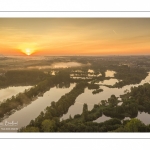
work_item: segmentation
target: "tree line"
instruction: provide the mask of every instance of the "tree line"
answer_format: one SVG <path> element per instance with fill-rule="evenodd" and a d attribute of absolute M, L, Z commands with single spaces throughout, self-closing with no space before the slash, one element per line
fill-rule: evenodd
<path fill-rule="evenodd" d="M 115 95 L 113 95 L 107 100 L 102 100 L 100 104 L 95 104 L 92 110 L 88 112 L 88 105 L 86 104 L 83 105 L 83 109 L 82 114 L 76 114 L 73 119 L 71 116 L 67 119 L 60 122 L 59 119 L 65 111 L 60 111 L 59 106 L 62 106 L 63 109 L 65 105 L 66 105 L 65 100 L 69 102 L 70 101 L 72 96 L 66 97 L 62 97 L 59 101 L 55 103 L 53 102 L 50 107 L 47 108 L 45 113 L 41 112 L 41 113 L 35 120 L 35 121 L 32 120 L 29 125 L 19 131 L 24 132 L 77 132 L 150 132 L 150 125 L 146 125 L 139 120 L 135 118 L 137 115 L 139 110 L 140 111 L 144 111 L 149 113 L 150 109 L 149 105 L 150 101 L 150 93 L 149 95 L 150 88 L 150 84 L 146 82 L 146 84 L 131 88 L 131 92 L 127 92 L 126 94 L 122 95 L 122 102 L 123 102 L 121 106 L 117 106 L 120 101 Z M 113 118 L 111 119 L 100 123 L 94 122 L 92 121 L 102 116 L 103 113 L 106 116 Z M 126 117 L 130 117 L 132 119 L 130 120 L 122 120 Z"/>
<path fill-rule="evenodd" d="M 84 92 L 85 87 L 87 87 L 88 83 L 84 82 L 80 82 L 82 83 L 77 83 L 75 87 L 68 93 L 64 95 L 56 102 L 51 102 L 51 106 L 47 107 L 45 110 L 45 112 L 42 111 L 38 117 L 31 121 L 29 125 L 19 130 L 22 132 L 27 132 L 34 129 L 38 129 L 39 131 L 44 132 L 56 131 L 58 126 L 59 126 L 59 118 L 64 115 L 63 114 L 67 113 L 70 106 L 73 105 L 77 97 L 78 96 Z"/>
<path fill-rule="evenodd" d="M 50 88 L 55 86 L 59 87 L 61 86 L 57 86 L 62 83 L 62 82 L 68 84 L 70 81 L 70 77 L 66 71 L 60 71 L 56 76 L 52 76 L 48 77 L 44 80 L 40 82 L 36 85 L 28 90 L 24 90 L 26 91 L 24 93 L 20 93 L 17 95 L 7 99 L 8 100 L 3 101 L 0 105 L 0 118 L 3 118 L 5 114 L 10 115 L 12 110 L 16 110 L 25 104 L 29 104 L 30 103 L 37 98 L 39 94 L 42 94 L 49 90 Z"/>
<path fill-rule="evenodd" d="M 27 85 L 34 85 L 40 82 L 41 81 L 46 79 L 47 75 L 43 72 L 39 70 L 10 70 L 6 72 L 5 75 L 1 76 L 0 77 L 0 88 L 1 88 L 9 86 Z"/>

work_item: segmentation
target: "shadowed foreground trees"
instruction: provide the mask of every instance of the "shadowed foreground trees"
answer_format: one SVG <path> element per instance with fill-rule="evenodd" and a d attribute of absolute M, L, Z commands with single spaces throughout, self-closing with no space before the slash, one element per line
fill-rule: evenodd
<path fill-rule="evenodd" d="M 63 111 L 66 105 L 72 99 L 73 93 L 80 91 L 78 94 L 80 94 L 84 91 L 81 91 L 81 87 L 85 88 L 88 85 L 84 83 L 79 83 L 69 94 L 68 92 L 68 96 L 62 96 L 60 100 L 59 101 L 55 103 L 53 102 L 51 106 L 47 108 L 45 113 L 40 114 L 35 120 L 36 121 L 30 122 L 30 124 L 25 128 L 23 128 L 19 131 L 24 132 L 26 132 L 26 128 L 27 128 L 29 132 L 29 127 L 37 127 L 41 133 L 49 130 L 49 132 L 150 132 L 150 125 L 146 125 L 139 120 L 134 118 L 135 116 L 136 118 L 140 104 L 143 108 L 143 110 L 149 112 L 150 106 L 148 110 L 148 108 L 146 104 L 149 104 L 150 96 L 149 92 L 150 90 L 150 84 L 146 84 L 137 87 L 131 88 L 131 92 L 125 93 L 127 94 L 122 95 L 122 100 L 123 102 L 121 106 L 118 106 L 118 98 L 113 95 L 108 99 L 108 101 L 103 100 L 101 104 L 97 105 L 94 105 L 94 108 L 90 111 L 88 111 L 88 107 L 86 103 L 83 106 L 83 110 L 82 114 L 78 114 L 74 116 L 74 118 L 70 117 L 69 119 L 64 120 L 60 122 L 59 119 L 65 111 Z M 101 123 L 93 122 L 93 120 L 97 119 L 97 118 L 102 116 L 102 113 L 107 116 L 112 117 L 112 119 L 106 121 Z M 120 121 L 126 117 L 129 117 L 134 119 L 124 121 Z M 141 94 L 143 95 L 142 99 L 139 98 L 141 98 Z M 64 102 L 68 102 L 64 105 L 63 104 Z M 67 108 L 71 107 L 69 106 L 69 104 Z M 75 99 L 77 96 L 76 94 Z"/>
<path fill-rule="evenodd" d="M 44 72 L 39 70 L 9 70 L 11 71 L 7 71 L 4 76 L 0 76 L 0 88 L 9 86 L 28 85 L 33 85 L 37 84 L 42 81 L 46 79 L 48 75 L 44 74 Z"/>
<path fill-rule="evenodd" d="M 88 83 L 84 82 L 80 82 L 82 83 L 77 83 L 75 87 L 68 93 L 63 96 L 56 102 L 52 102 L 50 106 L 46 108 L 44 114 L 42 111 L 41 113 L 36 119 L 31 121 L 29 125 L 24 128 L 20 129 L 21 132 L 25 132 L 26 130 L 26 128 L 33 127 L 38 127 L 39 129 L 39 131 L 44 132 L 44 131 L 48 132 L 48 130 L 55 131 L 57 131 L 60 124 L 59 121 L 59 117 L 63 116 L 63 114 L 67 113 L 70 106 L 73 105 L 77 97 L 78 96 L 84 92 L 85 87 L 87 87 Z M 57 129 L 54 127 L 55 125 L 56 124 Z"/>
<path fill-rule="evenodd" d="M 143 123 L 138 119 L 134 118 L 134 119 L 129 120 L 131 121 L 128 120 L 125 125 L 122 125 L 122 126 L 115 130 L 113 131 L 116 132 L 150 132 L 150 126 L 148 125 L 146 125 Z"/>

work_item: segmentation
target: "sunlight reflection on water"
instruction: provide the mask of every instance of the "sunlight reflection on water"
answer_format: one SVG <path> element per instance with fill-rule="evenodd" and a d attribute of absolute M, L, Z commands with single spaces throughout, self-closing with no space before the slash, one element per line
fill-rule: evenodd
<path fill-rule="evenodd" d="M 14 87 L 3 88 L 5 89 L 0 89 L 0 99 L 1 103 L 4 99 L 11 98 L 12 96 L 16 96 L 18 93 L 23 92 L 24 92 L 25 89 L 28 89 L 32 87 L 33 86 L 15 86 L 17 87 L 12 86 Z"/>

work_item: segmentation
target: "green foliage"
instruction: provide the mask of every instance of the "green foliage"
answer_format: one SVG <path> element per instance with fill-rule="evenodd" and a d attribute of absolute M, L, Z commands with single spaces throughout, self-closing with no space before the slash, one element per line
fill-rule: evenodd
<path fill-rule="evenodd" d="M 65 69 L 66 70 L 60 70 L 55 76 L 55 82 L 59 83 L 64 82 L 70 82 L 70 72 L 69 71 Z"/>
<path fill-rule="evenodd" d="M 42 124 L 42 131 L 47 132 L 55 132 L 56 126 L 55 122 L 56 121 L 47 119 L 43 121 Z"/>
<path fill-rule="evenodd" d="M 116 96 L 115 95 L 111 95 L 110 99 L 109 97 L 108 100 L 109 104 L 113 106 L 116 106 L 118 102 L 118 100 Z"/>
<path fill-rule="evenodd" d="M 89 105 L 85 104 L 83 106 L 83 112 L 82 113 L 84 122 L 85 121 L 87 121 L 88 115 L 88 106 Z"/>
<path fill-rule="evenodd" d="M 22 127 L 21 132 L 39 132 L 39 128 L 37 127 L 25 127 L 27 128 L 23 128 Z"/>
<path fill-rule="evenodd" d="M 83 82 L 76 84 L 76 86 L 68 93 L 64 95 L 56 102 L 51 102 L 51 106 L 50 106 L 45 109 L 45 113 L 41 114 L 33 121 L 32 120 L 32 125 L 30 122 L 29 126 L 35 125 L 34 126 L 39 128 L 41 132 L 42 131 L 50 132 L 49 125 L 47 125 L 51 122 L 48 120 L 56 120 L 58 121 L 54 121 L 57 122 L 57 126 L 59 126 L 59 122 L 56 118 L 59 117 L 63 116 L 63 114 L 67 113 L 68 110 L 70 106 L 74 104 L 76 97 L 84 92 L 85 87 L 87 87 L 87 83 L 86 82 Z M 51 131 L 53 132 L 52 128 Z"/>
<path fill-rule="evenodd" d="M 5 114 L 10 115 L 12 110 L 14 109 L 17 110 L 19 106 L 20 107 L 24 105 L 22 104 L 27 104 L 31 103 L 31 101 L 35 100 L 37 96 L 42 95 L 52 87 L 58 84 L 58 82 L 61 82 L 57 80 L 57 76 L 53 76 L 55 77 L 50 77 L 40 82 L 29 90 L 25 90 L 25 92 L 23 93 L 21 93 L 14 97 L 14 95 L 12 98 L 8 99 L 4 102 L 0 104 L 0 118 L 4 117 Z M 63 74 L 62 78 L 59 79 L 65 83 L 65 81 L 70 78 L 69 77 L 64 75 L 66 74 L 61 73 L 62 76 Z M 59 116 L 57 115 L 56 114 L 56 110 L 54 109 L 52 110 L 51 108 L 51 112 L 55 115 L 53 116 Z M 7 76 L 9 76 L 12 74 L 8 73 Z M 21 72 L 20 75 L 21 76 L 24 72 Z M 65 111 L 69 110 L 67 109 L 69 108 L 65 109 Z M 61 113 L 61 109 L 59 106 L 60 111 Z M 14 74 L 16 73 L 14 70 Z M 36 70 L 35 73 L 37 73 Z M 27 73 L 26 77 L 28 75 Z M 19 74 L 18 71 L 17 73 Z M 64 111 L 63 109 L 62 111 Z"/>
<path fill-rule="evenodd" d="M 130 109 L 136 113 L 136 110 L 147 112 L 149 113 L 150 111 L 150 85 L 149 83 L 145 83 L 144 85 L 141 85 L 137 87 L 133 87 L 131 88 L 131 92 L 123 95 L 122 98 L 123 96 L 123 101 L 125 102 L 122 104 L 126 106 L 124 107 L 130 107 Z"/>
<path fill-rule="evenodd" d="M 149 126 L 147 126 L 138 119 L 134 118 L 135 119 L 131 119 L 129 122 L 129 119 L 126 123 L 125 122 L 123 126 L 115 130 L 115 132 L 145 132 L 149 131 Z"/>
<path fill-rule="evenodd" d="M 135 119 L 131 119 L 130 122 L 128 122 L 125 126 L 125 130 L 128 132 L 138 132 L 140 129 L 141 128 L 145 126 L 140 120 L 133 118 Z"/>
<path fill-rule="evenodd" d="M 39 70 L 10 70 L 6 72 L 4 76 L 1 77 L 0 75 L 0 87 L 14 86 L 21 85 L 34 85 L 40 82 L 46 78 L 47 76 L 48 75 L 44 74 L 45 73 Z"/>
<path fill-rule="evenodd" d="M 111 119 L 102 123 L 90 122 L 75 122 L 77 123 L 70 122 L 62 123 L 64 124 L 60 126 L 59 131 L 62 132 L 105 132 L 112 131 L 122 126 L 121 123 L 122 122 L 118 119 L 114 119 L 116 118 L 112 119 Z"/>
<path fill-rule="evenodd" d="M 97 84 L 88 84 L 88 89 L 99 89 L 99 85 Z"/>
<path fill-rule="evenodd" d="M 118 79 L 123 81 L 118 82 L 113 86 L 116 87 L 120 88 L 126 85 L 135 84 L 140 83 L 141 80 L 145 78 L 148 74 L 145 69 L 139 68 L 131 68 L 126 65 L 122 65 L 124 66 L 117 66 L 113 69 L 118 73 L 116 74 L 115 75 L 115 79 L 116 77 Z"/>
<path fill-rule="evenodd" d="M 102 99 L 101 104 L 97 105 L 89 112 L 87 104 L 83 104 L 83 111 L 81 115 L 78 114 L 74 116 L 74 118 L 71 117 L 68 119 L 58 123 L 56 126 L 55 131 L 64 132 L 107 132 L 111 131 L 130 132 L 135 132 L 148 131 L 149 128 L 142 124 L 138 121 L 124 121 L 122 124 L 120 120 L 126 117 L 133 118 L 137 116 L 139 110 L 144 111 L 150 112 L 149 91 L 149 85 L 144 85 L 145 87 L 132 88 L 130 93 L 128 92 L 122 97 L 123 103 L 121 106 L 117 106 L 118 102 L 118 98 L 113 95 L 107 101 Z M 128 84 L 133 84 L 138 83 L 148 75 L 144 69 L 136 68 L 132 68 L 126 65 L 119 66 L 117 61 L 112 64 L 110 60 L 105 61 L 105 65 L 102 65 L 104 61 L 96 62 L 92 61 L 92 68 L 97 72 L 101 72 L 102 76 L 95 79 L 89 84 L 88 84 L 88 89 L 96 89 L 91 93 L 95 94 L 103 91 L 100 89 L 98 84 L 94 84 L 97 79 L 97 81 L 106 79 L 105 76 L 105 72 L 108 68 L 117 72 L 115 75 L 116 79 L 123 80 L 116 84 L 112 87 L 121 87 Z M 41 132 L 42 131 L 50 132 L 54 132 L 54 130 L 50 129 L 52 122 L 53 118 L 60 117 L 67 112 L 70 106 L 74 104 L 76 97 L 80 94 L 84 92 L 84 89 L 87 85 L 79 82 L 78 83 L 75 89 L 61 97 L 58 102 L 52 102 L 50 107 L 47 108 L 43 116 L 41 115 L 37 117 L 34 121 L 30 123 L 30 126 L 34 126 L 39 128 Z M 72 81 L 69 75 L 69 71 L 62 70 L 56 74 L 56 77 L 53 81 L 57 84 L 58 87 L 63 87 L 62 81 Z M 96 119 L 103 114 L 114 119 L 110 120 L 101 123 L 90 122 Z M 83 71 L 83 72 L 87 72 L 87 68 Z"/>

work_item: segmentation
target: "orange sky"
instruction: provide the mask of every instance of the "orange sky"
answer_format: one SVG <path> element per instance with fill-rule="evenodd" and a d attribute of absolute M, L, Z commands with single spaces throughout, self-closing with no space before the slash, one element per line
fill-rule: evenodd
<path fill-rule="evenodd" d="M 0 54 L 7 55 L 12 55 L 21 54 L 25 53 L 29 55 L 31 54 L 44 55 L 112 55 L 145 54 L 150 54 L 150 19 L 148 18 L 113 18 L 0 18 Z"/>

